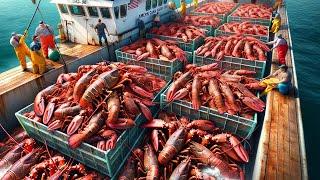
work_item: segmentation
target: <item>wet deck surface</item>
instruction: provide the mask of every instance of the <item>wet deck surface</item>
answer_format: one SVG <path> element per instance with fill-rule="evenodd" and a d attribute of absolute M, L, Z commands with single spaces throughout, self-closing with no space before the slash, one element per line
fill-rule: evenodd
<path fill-rule="evenodd" d="M 298 110 L 300 113 L 300 107 L 296 98 L 297 92 L 294 90 L 291 91 L 289 96 L 285 96 L 274 90 L 268 95 L 267 99 L 268 103 L 261 138 L 260 146 L 258 150 L 261 156 L 257 158 L 256 167 L 260 171 L 259 175 L 260 179 L 302 179 L 306 178 L 305 173 L 306 168 L 302 165 L 307 161 L 305 159 L 301 159 L 302 157 L 299 138 L 299 117 Z M 280 14 L 282 18 L 282 28 L 279 32 L 285 39 L 289 39 L 288 27 L 286 10 L 282 7 L 280 10 Z M 293 75 L 293 63 L 290 51 L 289 50 L 286 56 L 286 61 L 290 71 Z M 271 73 L 272 73 L 278 69 L 278 62 L 276 53 L 273 52 L 272 58 L 273 64 L 272 62 Z M 296 87 L 295 81 L 293 81 L 293 87 Z"/>
<path fill-rule="evenodd" d="M 28 71 L 23 72 L 20 66 L 18 67 L 13 68 L 0 74 L 0 94 L 2 94 L 15 88 L 20 86 L 41 76 L 42 75 L 34 74 L 32 72 L 32 66 L 30 61 L 28 64 L 27 62 L 28 70 Z M 95 46 L 76 44 L 69 43 L 67 44 L 59 44 L 59 48 L 62 55 L 63 53 L 63 58 L 67 64 L 78 59 L 94 52 L 95 52 L 101 48 L 99 46 Z M 63 64 L 61 60 L 59 62 L 55 62 L 48 60 L 47 61 L 47 68 L 50 72 L 50 70 L 59 68 L 63 67 Z"/>

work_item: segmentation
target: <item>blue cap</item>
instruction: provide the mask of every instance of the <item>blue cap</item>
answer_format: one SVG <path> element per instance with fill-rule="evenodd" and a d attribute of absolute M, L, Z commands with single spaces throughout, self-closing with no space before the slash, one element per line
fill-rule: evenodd
<path fill-rule="evenodd" d="M 44 24 L 44 21 L 39 21 L 39 24 Z"/>

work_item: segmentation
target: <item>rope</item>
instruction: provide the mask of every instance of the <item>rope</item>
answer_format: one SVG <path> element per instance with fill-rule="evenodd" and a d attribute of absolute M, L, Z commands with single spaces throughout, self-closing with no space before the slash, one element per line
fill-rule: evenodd
<path fill-rule="evenodd" d="M 26 33 L 29 29 L 31 25 L 31 24 L 33 21 L 37 11 L 41 2 L 41 0 L 39 0 L 39 1 L 34 12 L 32 17 L 27 27 L 25 33 L 24 31 L 24 35 L 28 34 Z"/>

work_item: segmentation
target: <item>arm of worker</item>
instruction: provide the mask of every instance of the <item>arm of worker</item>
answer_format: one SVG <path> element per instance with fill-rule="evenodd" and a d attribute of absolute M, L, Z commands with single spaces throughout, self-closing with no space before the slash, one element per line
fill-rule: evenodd
<path fill-rule="evenodd" d="M 104 23 L 104 28 L 108 35 L 109 35 L 109 33 L 107 28 L 105 24 Z"/>
<path fill-rule="evenodd" d="M 276 42 L 270 50 L 272 51 L 274 49 L 279 46 L 280 42 L 281 41 L 276 41 Z"/>
<path fill-rule="evenodd" d="M 277 41 L 275 40 L 265 43 L 268 45 L 271 45 L 275 43 Z"/>
<path fill-rule="evenodd" d="M 264 78 L 262 80 L 270 78 L 275 77 L 279 74 L 280 70 L 275 71 L 273 74 L 271 74 Z"/>

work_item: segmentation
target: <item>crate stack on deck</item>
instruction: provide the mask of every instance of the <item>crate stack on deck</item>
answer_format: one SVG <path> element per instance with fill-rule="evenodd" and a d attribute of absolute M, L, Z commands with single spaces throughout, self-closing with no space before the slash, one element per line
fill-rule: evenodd
<path fill-rule="evenodd" d="M 22 114 L 33 110 L 33 103 L 15 114 L 20 123 L 30 136 L 46 144 L 64 154 L 75 159 L 84 164 L 112 178 L 116 178 L 133 148 L 138 146 L 142 143 L 147 131 L 139 126 L 147 120 L 140 114 L 135 120 L 136 126 L 123 132 L 117 141 L 116 148 L 105 151 L 100 150 L 90 144 L 84 143 L 79 147 L 75 149 L 71 149 L 68 144 L 68 135 L 58 131 L 49 132 L 47 126 L 29 119 Z M 166 93 L 170 85 L 172 78 L 177 71 L 183 71 L 183 63 L 177 59 L 173 61 L 167 61 L 153 58 L 149 58 L 139 61 L 136 60 L 136 56 L 122 51 L 119 49 L 115 51 L 118 61 L 130 64 L 139 65 L 145 67 L 152 72 L 168 82 L 168 83 L 155 97 L 154 102 L 160 104 L 161 109 L 157 106 L 151 108 L 154 117 L 160 109 L 176 113 L 177 115 L 189 117 L 191 120 L 196 119 L 206 119 L 214 121 L 217 126 L 228 132 L 232 133 L 244 138 L 249 138 L 256 126 L 257 122 L 257 112 L 251 120 L 237 115 L 231 115 L 227 113 L 219 114 L 216 110 L 202 105 L 198 111 L 193 109 L 191 103 L 184 100 L 177 100 L 170 103 L 166 102 Z M 241 58 L 227 57 L 219 61 L 215 59 L 208 57 L 199 56 L 195 54 L 196 49 L 204 43 L 204 38 L 200 37 L 186 42 L 179 38 L 170 37 L 152 34 L 147 34 L 146 38 L 158 38 L 162 40 L 168 40 L 175 41 L 179 47 L 185 51 L 189 63 L 192 63 L 200 66 L 205 64 L 218 63 L 223 70 L 237 70 L 242 69 L 256 71 L 256 79 L 261 79 L 264 74 L 266 62 Z M 233 12 L 240 6 L 238 4 L 227 14 L 219 16 L 224 24 L 225 20 L 232 21 L 245 20 L 241 18 L 232 17 Z M 269 26 L 271 19 L 261 21 L 256 19 L 252 20 L 248 20 L 254 23 L 260 23 Z M 212 32 L 212 28 L 204 28 Z M 226 33 L 225 36 L 232 35 Z M 193 12 L 192 14 L 198 14 Z"/>

